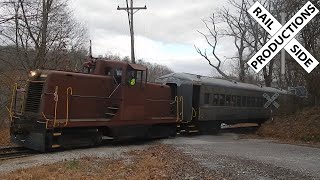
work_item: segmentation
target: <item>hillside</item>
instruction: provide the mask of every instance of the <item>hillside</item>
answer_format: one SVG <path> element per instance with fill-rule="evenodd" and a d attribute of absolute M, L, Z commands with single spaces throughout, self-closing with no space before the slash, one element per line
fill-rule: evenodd
<path fill-rule="evenodd" d="M 306 108 L 291 115 L 275 117 L 273 121 L 269 120 L 264 124 L 261 127 L 258 131 L 258 135 L 265 137 L 269 137 L 286 140 L 302 141 L 307 142 L 320 142 L 320 107 L 314 107 L 312 108 Z"/>

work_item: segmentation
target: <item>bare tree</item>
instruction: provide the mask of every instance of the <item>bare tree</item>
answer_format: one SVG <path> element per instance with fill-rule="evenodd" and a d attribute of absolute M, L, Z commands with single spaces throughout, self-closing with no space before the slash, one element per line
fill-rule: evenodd
<path fill-rule="evenodd" d="M 209 33 L 209 35 L 207 35 L 200 31 L 198 31 L 205 39 L 207 43 L 211 48 L 212 49 L 211 54 L 213 55 L 214 59 L 217 63 L 213 63 L 211 59 L 208 57 L 206 49 L 202 51 L 195 45 L 194 46 L 197 52 L 206 60 L 207 60 L 210 66 L 217 70 L 218 73 L 224 77 L 224 78 L 229 79 L 229 76 L 222 71 L 221 69 L 221 65 L 222 61 L 218 56 L 216 52 L 216 49 L 218 41 L 218 32 L 216 28 L 216 24 L 214 12 L 210 18 L 209 24 L 210 23 L 212 27 L 212 28 L 209 27 L 208 22 L 209 21 L 203 20 L 202 20 L 206 27 Z M 208 38 L 213 39 L 212 42 Z"/>
<path fill-rule="evenodd" d="M 161 76 L 168 74 L 173 73 L 173 70 L 172 70 L 165 65 L 161 65 L 161 64 L 147 62 L 143 60 L 139 59 L 141 60 L 138 60 L 138 64 L 140 64 L 145 65 L 148 69 L 148 82 L 155 82 L 155 79 Z"/>
<path fill-rule="evenodd" d="M 71 11 L 68 6 L 68 0 L 0 0 L 0 107 L 7 106 L 9 101 L 13 83 L 20 79 L 25 79 L 28 72 L 33 69 L 42 68 L 50 68 L 68 70 L 77 70 L 80 66 L 86 53 L 84 44 L 87 40 L 86 28 L 74 19 Z M 2 118 L 3 112 L 0 112 L 0 118 Z"/>
<path fill-rule="evenodd" d="M 21 67 L 27 72 L 32 69 L 48 67 L 52 68 L 48 62 L 53 59 L 48 58 L 48 55 L 53 52 L 79 49 L 83 48 L 81 46 L 86 38 L 86 29 L 78 23 L 72 18 L 72 14 L 68 7 L 68 0 L 55 0 L 57 1 L 49 0 L 4 0 L 1 2 L 2 12 L 0 15 L 0 21 L 3 22 L 0 26 L 2 30 L 1 36 L 6 45 L 14 44 L 16 48 L 16 53 L 15 55 Z"/>

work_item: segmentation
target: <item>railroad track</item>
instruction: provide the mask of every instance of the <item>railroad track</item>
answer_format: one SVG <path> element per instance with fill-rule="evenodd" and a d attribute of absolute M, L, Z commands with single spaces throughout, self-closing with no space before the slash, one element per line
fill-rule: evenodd
<path fill-rule="evenodd" d="M 245 127 L 231 127 L 223 128 L 219 131 L 222 133 L 229 133 L 244 134 L 251 134 L 256 132 L 259 128 L 259 126 L 247 126 Z"/>
<path fill-rule="evenodd" d="M 0 148 L 0 161 L 6 160 L 8 159 L 12 159 L 24 157 L 31 156 L 36 154 L 36 152 L 29 149 L 27 149 L 23 147 L 7 147 L 5 148 Z"/>

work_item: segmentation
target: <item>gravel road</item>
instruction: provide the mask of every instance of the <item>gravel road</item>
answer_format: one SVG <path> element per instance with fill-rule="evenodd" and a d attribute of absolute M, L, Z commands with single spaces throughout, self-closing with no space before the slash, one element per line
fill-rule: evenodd
<path fill-rule="evenodd" d="M 239 139 L 237 134 L 226 133 L 218 136 L 205 136 L 183 137 L 178 137 L 174 139 L 168 139 L 162 140 L 162 143 L 173 145 L 171 146 L 181 150 L 186 154 L 192 157 L 203 166 L 214 172 L 221 174 L 227 179 L 320 179 L 320 149 L 316 148 L 278 143 L 272 140 L 252 139 Z"/>

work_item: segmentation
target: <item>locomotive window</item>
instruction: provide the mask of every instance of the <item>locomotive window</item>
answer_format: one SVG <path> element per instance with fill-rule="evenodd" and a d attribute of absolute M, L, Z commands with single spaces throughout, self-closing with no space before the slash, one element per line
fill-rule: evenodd
<path fill-rule="evenodd" d="M 220 94 L 219 103 L 220 106 L 224 106 L 225 104 L 225 95 L 224 94 Z"/>
<path fill-rule="evenodd" d="M 106 67 L 105 70 L 105 75 L 110 76 L 111 76 L 111 74 L 112 68 L 110 67 Z"/>
<path fill-rule="evenodd" d="M 231 103 L 232 106 L 236 106 L 236 96 L 232 96 Z"/>
<path fill-rule="evenodd" d="M 218 105 L 219 103 L 219 94 L 214 94 L 213 97 L 213 105 Z"/>
<path fill-rule="evenodd" d="M 242 96 L 242 104 L 241 102 L 242 106 L 242 107 L 246 107 L 247 101 L 247 97 L 246 96 Z"/>
<path fill-rule="evenodd" d="M 236 96 L 237 100 L 236 101 L 236 106 L 241 107 L 241 96 Z"/>
<path fill-rule="evenodd" d="M 226 99 L 225 104 L 226 106 L 230 106 L 231 104 L 231 95 L 226 95 Z"/>
<path fill-rule="evenodd" d="M 122 68 L 119 68 L 115 69 L 115 70 L 113 75 L 115 80 L 117 84 L 120 84 L 122 79 Z"/>
<path fill-rule="evenodd" d="M 138 82 L 142 81 L 141 82 L 146 78 L 146 73 L 145 73 L 142 71 L 137 71 L 137 77 L 136 78 Z"/>
<path fill-rule="evenodd" d="M 95 70 L 95 66 L 90 66 L 92 67 L 84 67 L 83 69 L 83 73 L 89 74 L 93 74 L 94 70 Z"/>
<path fill-rule="evenodd" d="M 210 94 L 209 93 L 205 93 L 204 96 L 204 104 L 209 104 Z"/>

